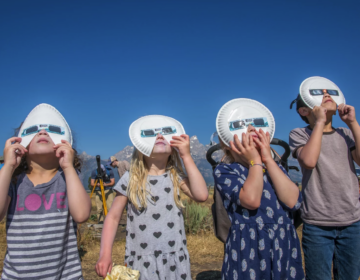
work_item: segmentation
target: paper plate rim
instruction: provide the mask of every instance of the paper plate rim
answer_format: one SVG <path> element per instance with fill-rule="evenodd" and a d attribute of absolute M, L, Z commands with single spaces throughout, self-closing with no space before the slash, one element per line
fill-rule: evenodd
<path fill-rule="evenodd" d="M 222 142 L 228 146 L 230 145 L 223 139 L 223 137 L 221 133 L 220 134 L 219 126 L 219 122 L 218 122 L 220 115 L 226 106 L 227 106 L 232 103 L 242 101 L 254 103 L 260 105 L 264 110 L 268 112 L 268 114 L 272 117 L 273 123 L 273 132 L 271 136 L 270 134 L 270 141 L 274 138 L 276 126 L 275 119 L 273 115 L 269 109 L 264 105 L 258 101 L 248 98 L 235 98 L 237 99 L 233 99 L 227 102 L 222 106 L 218 112 L 216 119 L 216 130 L 218 134 L 218 136 L 222 141 Z"/>

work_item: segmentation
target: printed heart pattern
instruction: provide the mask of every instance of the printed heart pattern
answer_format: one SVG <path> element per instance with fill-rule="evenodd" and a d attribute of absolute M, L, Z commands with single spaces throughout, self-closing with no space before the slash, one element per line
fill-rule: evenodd
<path fill-rule="evenodd" d="M 153 185 L 154 185 L 159 181 L 157 180 L 150 180 L 149 182 Z"/>
<path fill-rule="evenodd" d="M 130 221 L 132 222 L 134 218 L 133 216 L 129 216 Z"/>
<path fill-rule="evenodd" d="M 165 192 L 170 193 L 171 189 L 172 188 L 166 187 L 168 188 L 164 188 Z"/>
<path fill-rule="evenodd" d="M 159 214 L 153 214 L 152 217 L 156 220 L 158 220 L 159 219 L 161 215 Z"/>
<path fill-rule="evenodd" d="M 135 251 L 131 251 L 131 255 L 134 256 L 136 255 L 136 252 Z"/>
<path fill-rule="evenodd" d="M 176 269 L 176 266 L 174 265 L 172 266 L 170 266 L 170 269 L 173 273 Z"/>
<path fill-rule="evenodd" d="M 179 259 L 181 263 L 184 259 L 184 256 L 180 256 Z"/>
<path fill-rule="evenodd" d="M 143 231 L 146 229 L 146 225 L 139 225 L 140 230 Z"/>
<path fill-rule="evenodd" d="M 123 184 L 121 186 L 122 190 L 124 190 L 124 192 L 127 188 L 127 186 Z"/>
<path fill-rule="evenodd" d="M 171 211 L 171 210 L 173 207 L 173 205 L 166 205 L 167 210 Z"/>
<path fill-rule="evenodd" d="M 155 250 L 154 254 L 156 258 L 161 254 L 162 254 L 162 251 L 160 250 Z"/>
<path fill-rule="evenodd" d="M 174 224 L 172 221 L 171 223 L 167 223 L 167 225 L 170 229 L 173 228 Z"/>
<path fill-rule="evenodd" d="M 133 261 L 129 261 L 129 265 L 132 266 L 133 266 L 134 261 L 133 263 Z"/>
<path fill-rule="evenodd" d="M 145 268 L 148 268 L 150 266 L 150 262 L 144 262 L 144 264 L 143 264 Z"/>
<path fill-rule="evenodd" d="M 181 274 L 181 278 L 185 280 L 187 276 L 186 274 Z"/>
<path fill-rule="evenodd" d="M 169 241 L 168 244 L 171 248 L 172 247 L 175 245 L 175 241 Z"/>
<path fill-rule="evenodd" d="M 135 233 L 131 233 L 130 236 L 133 240 L 135 237 Z"/>
<path fill-rule="evenodd" d="M 160 232 L 155 232 L 153 233 L 154 237 L 158 238 L 163 234 Z"/>
<path fill-rule="evenodd" d="M 141 258 L 141 256 L 138 256 L 137 259 L 140 260 Z"/>
<path fill-rule="evenodd" d="M 148 244 L 146 243 L 141 243 L 140 245 L 144 250 L 146 248 Z"/>

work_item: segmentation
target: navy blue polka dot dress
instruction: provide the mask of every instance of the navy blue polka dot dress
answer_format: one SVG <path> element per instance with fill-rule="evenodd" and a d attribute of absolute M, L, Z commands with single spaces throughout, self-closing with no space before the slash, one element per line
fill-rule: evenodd
<path fill-rule="evenodd" d="M 292 209 L 288 207 L 278 199 L 272 186 L 271 179 L 266 171 L 263 176 L 264 178 L 263 193 L 260 207 L 255 210 L 249 210 L 241 206 L 239 198 L 239 193 L 248 175 L 249 170 L 237 162 L 230 164 L 219 164 L 214 170 L 215 186 L 221 195 L 226 210 L 231 221 L 231 227 L 227 239 L 223 266 L 222 269 L 222 279 L 236 280 L 239 279 L 249 279 L 253 280 L 258 279 L 304 279 L 304 274 L 302 266 L 302 260 L 299 240 L 293 223 L 291 211 L 299 210 L 302 199 L 300 191 L 298 201 Z M 287 173 L 283 167 L 279 165 L 283 172 L 287 175 Z"/>

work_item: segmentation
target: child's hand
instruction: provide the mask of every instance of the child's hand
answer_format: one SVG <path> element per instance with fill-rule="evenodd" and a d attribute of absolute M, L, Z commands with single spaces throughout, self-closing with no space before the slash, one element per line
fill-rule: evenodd
<path fill-rule="evenodd" d="M 111 256 L 109 257 L 105 256 L 101 256 L 96 264 L 95 268 L 96 274 L 97 272 L 98 276 L 103 277 L 105 278 L 107 275 L 107 273 L 111 274 L 112 264 L 112 260 Z"/>
<path fill-rule="evenodd" d="M 259 132 L 255 131 L 259 138 L 254 138 L 255 143 L 257 144 L 260 149 L 260 153 L 261 157 L 263 163 L 266 164 L 270 161 L 273 160 L 271 153 L 270 144 L 270 136 L 269 132 L 266 132 L 266 135 L 262 129 L 260 129 Z"/>
<path fill-rule="evenodd" d="M 315 106 L 312 111 L 312 115 L 313 115 L 315 119 L 315 123 L 321 123 L 325 124 L 326 123 L 327 115 L 326 117 L 327 109 L 321 106 Z"/>
<path fill-rule="evenodd" d="M 186 157 L 191 157 L 190 150 L 190 138 L 187 134 L 183 134 L 179 136 L 173 136 L 172 139 L 174 139 L 170 141 L 170 146 L 173 147 L 177 149 L 181 158 L 183 159 Z"/>
<path fill-rule="evenodd" d="M 25 155 L 25 153 L 29 151 L 21 145 L 20 144 L 20 143 L 22 139 L 19 137 L 12 137 L 6 141 L 5 146 L 3 153 L 4 157 L 4 166 L 9 166 L 14 170 L 18 167 L 21 162 L 21 158 Z M 12 142 L 16 142 L 13 145 Z"/>
<path fill-rule="evenodd" d="M 73 168 L 74 155 L 74 151 L 72 148 L 71 144 L 65 140 L 61 140 L 62 143 L 60 144 L 55 145 L 54 148 L 56 152 L 56 157 L 60 158 L 59 159 L 59 163 L 61 168 L 65 171 L 65 169 L 69 168 Z"/>
<path fill-rule="evenodd" d="M 231 148 L 232 154 L 237 162 L 241 162 L 241 160 L 244 161 L 249 164 L 252 160 L 254 163 L 258 163 L 260 164 L 262 163 L 260 154 L 259 153 L 255 147 L 253 140 L 253 137 L 250 135 L 246 135 L 244 132 L 242 135 L 242 144 L 239 140 L 237 135 L 234 136 L 234 141 L 230 141 L 230 144 L 229 142 Z"/>
<path fill-rule="evenodd" d="M 340 115 L 341 120 L 345 122 L 348 125 L 353 122 L 356 121 L 355 110 L 356 109 L 352 106 L 343 104 L 340 104 L 338 107 L 339 117 Z"/>

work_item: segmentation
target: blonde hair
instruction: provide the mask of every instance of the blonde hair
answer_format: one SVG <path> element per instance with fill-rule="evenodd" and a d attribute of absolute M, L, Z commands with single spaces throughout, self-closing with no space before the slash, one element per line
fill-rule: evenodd
<path fill-rule="evenodd" d="M 219 141 L 222 152 L 223 150 L 224 155 L 221 160 L 221 162 L 228 164 L 235 162 L 235 160 L 231 153 L 229 149 L 223 141 L 222 141 L 219 136 Z"/>
<path fill-rule="evenodd" d="M 129 182 L 127 190 L 127 195 L 132 204 L 139 210 L 147 207 L 147 196 L 152 195 L 146 188 L 148 173 L 148 168 L 144 159 L 144 155 L 134 147 L 134 153 L 133 151 L 130 167 L 130 173 Z M 180 184 L 185 175 L 180 158 L 177 151 L 172 148 L 172 152 L 168 159 L 166 167 L 166 171 L 170 171 L 170 177 L 172 181 L 174 187 L 173 191 L 175 204 L 180 208 L 185 208 L 180 199 Z"/>

